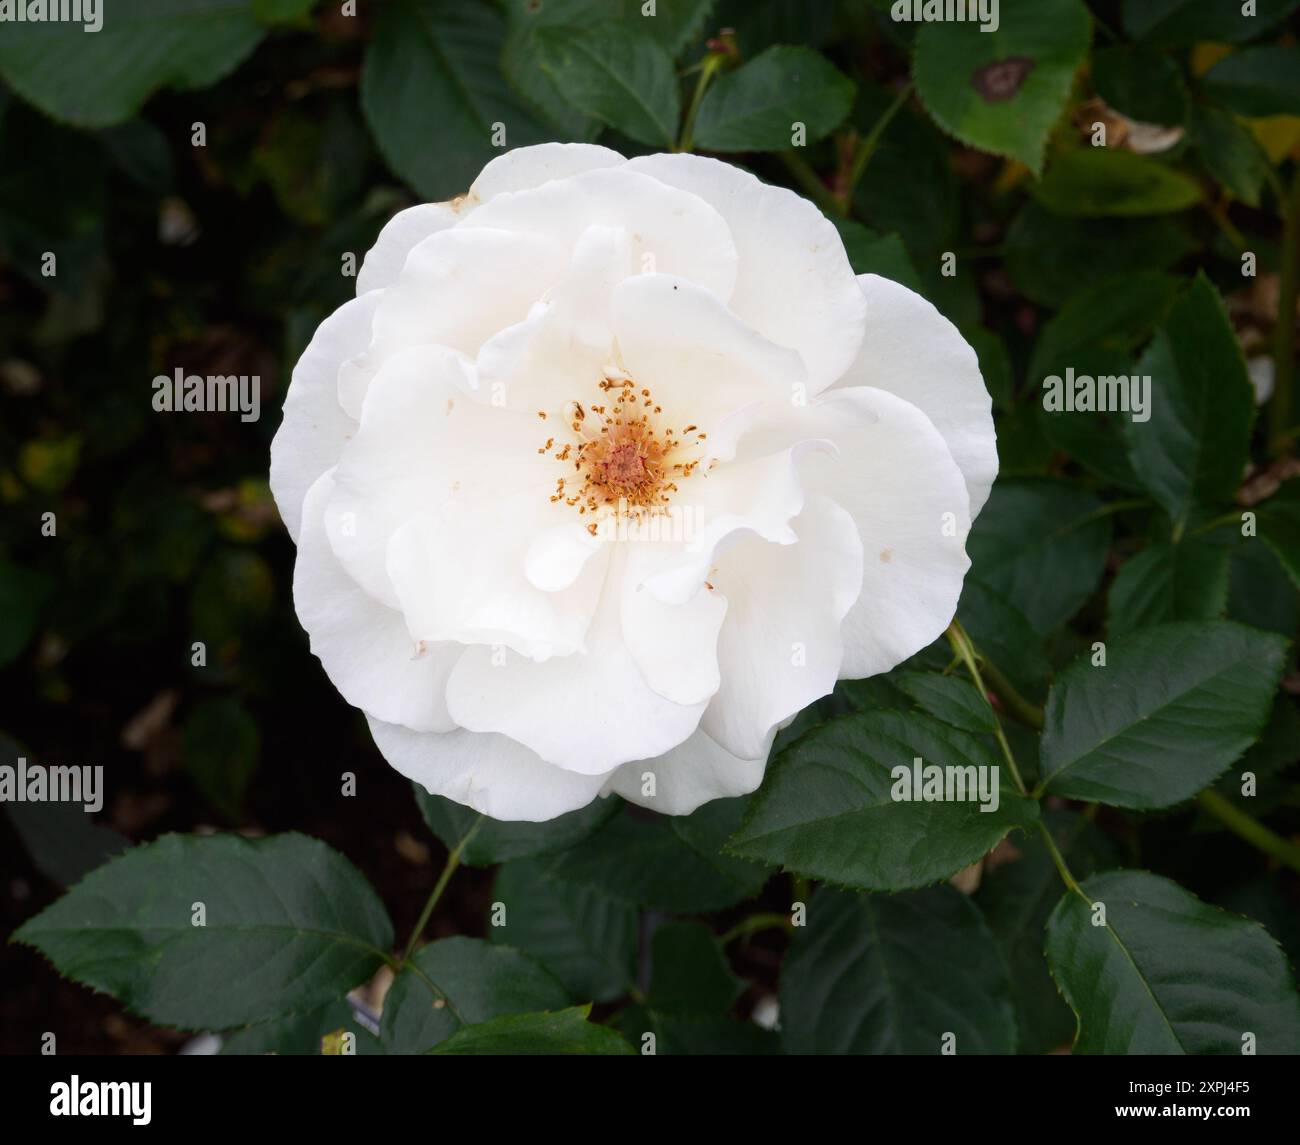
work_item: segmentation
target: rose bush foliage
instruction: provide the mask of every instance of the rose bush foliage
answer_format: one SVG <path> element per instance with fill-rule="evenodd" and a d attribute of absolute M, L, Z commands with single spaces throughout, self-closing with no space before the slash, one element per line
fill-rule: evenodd
<path fill-rule="evenodd" d="M 175 1030 L 220 1032 L 222 1053 L 1204 1053 L 1265 1056 L 1298 1052 L 1295 637 L 1300 618 L 1294 359 L 1300 237 L 1299 3 L 1000 0 L 996 33 L 882 0 L 385 0 L 351 6 L 305 0 L 141 0 L 98 32 L 29 20 L 0 30 L 0 387 L 0 665 L 9 697 L 1 763 L 104 762 L 108 790 L 97 822 L 72 805 L 5 802 L 14 859 L 4 1038 L 28 1054 L 44 1035 L 118 1048 L 82 986 L 112 995 L 153 1049 L 179 1046 Z M 148 378 L 177 370 L 262 378 L 264 421 L 152 412 Z M 1140 409 L 1048 400 L 1050 378 L 1150 380 Z M 895 776 L 918 760 L 958 772 L 997 799 L 932 798 Z"/>

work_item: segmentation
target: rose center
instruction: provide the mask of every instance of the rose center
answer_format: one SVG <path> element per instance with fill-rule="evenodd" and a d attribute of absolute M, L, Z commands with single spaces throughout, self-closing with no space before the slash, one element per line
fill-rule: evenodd
<path fill-rule="evenodd" d="M 634 490 L 646 479 L 647 471 L 645 461 L 635 443 L 628 442 L 614 447 L 603 465 L 604 484 L 612 490 L 625 491 Z"/>
<path fill-rule="evenodd" d="M 602 399 L 588 406 L 570 401 L 563 418 L 574 440 L 561 443 L 550 437 L 538 451 L 564 464 L 565 473 L 557 479 L 550 501 L 566 503 L 581 515 L 611 515 L 639 518 L 665 513 L 681 482 L 703 462 L 702 444 L 708 436 L 692 424 L 679 430 L 669 424 L 648 388 L 640 387 L 628 376 L 606 377 L 599 383 Z M 587 526 L 594 536 L 599 526 L 594 521 Z"/>

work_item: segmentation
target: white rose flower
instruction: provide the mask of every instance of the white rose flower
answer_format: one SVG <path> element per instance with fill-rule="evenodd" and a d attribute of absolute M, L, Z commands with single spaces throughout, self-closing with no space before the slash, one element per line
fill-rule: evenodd
<path fill-rule="evenodd" d="M 884 672 L 935 640 L 952 619 L 968 564 L 964 539 L 996 476 L 995 431 L 975 354 L 950 323 L 919 295 L 873 274 L 855 278 L 835 227 L 808 201 L 725 163 L 679 153 L 628 159 L 599 146 L 553 144 L 510 151 L 489 163 L 463 199 L 401 211 L 384 229 L 358 275 L 358 295 L 323 322 L 295 369 L 271 457 L 271 488 L 297 548 L 294 604 L 315 653 L 344 698 L 364 711 L 379 749 L 394 768 L 430 790 L 499 819 L 544 821 L 612 793 L 671 815 L 757 788 L 776 731 L 840 680 Z"/>

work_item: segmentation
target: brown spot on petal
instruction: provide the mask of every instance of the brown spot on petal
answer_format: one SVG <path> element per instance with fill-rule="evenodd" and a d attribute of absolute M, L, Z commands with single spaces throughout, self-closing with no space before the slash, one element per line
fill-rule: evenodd
<path fill-rule="evenodd" d="M 879 558 L 882 563 L 890 563 L 892 559 L 892 550 L 887 548 L 882 550 L 879 555 Z"/>
<path fill-rule="evenodd" d="M 1035 61 L 1027 57 L 1017 56 L 994 62 L 974 71 L 971 77 L 971 84 L 983 99 L 991 103 L 1008 101 L 1016 95 L 1030 71 L 1035 67 Z"/>

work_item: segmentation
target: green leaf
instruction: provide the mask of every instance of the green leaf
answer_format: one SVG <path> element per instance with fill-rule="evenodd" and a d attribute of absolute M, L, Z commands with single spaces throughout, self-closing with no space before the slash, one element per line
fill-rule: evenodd
<path fill-rule="evenodd" d="M 1231 503 L 1249 457 L 1250 434 L 1255 412 L 1254 395 L 1239 344 L 1218 292 L 1201 271 L 1171 312 L 1136 368 L 1137 375 L 1152 377 L 1150 420 L 1125 424 L 1133 468 L 1144 485 L 1175 522 L 1185 521 L 1193 506 Z"/>
<path fill-rule="evenodd" d="M 1020 160 L 1037 174 L 1042 168 L 1047 139 L 1064 110 L 1075 72 L 1087 52 L 1092 24 L 1087 8 L 1078 0 L 1001 0 L 999 28 L 989 33 L 976 22 L 928 22 L 917 33 L 913 73 L 920 99 L 939 126 L 959 140 L 981 150 Z"/>
<path fill-rule="evenodd" d="M 1008 1054 L 1015 1050 L 1015 1028 L 1007 972 L 989 929 L 970 900 L 949 886 L 902 895 L 853 895 L 820 889 L 809 906 L 807 927 L 797 929 L 782 971 L 780 989 L 783 1039 L 788 1052 L 799 1054 L 942 1054 Z"/>
<path fill-rule="evenodd" d="M 1293 47 L 1276 44 L 1247 47 L 1220 60 L 1203 78 L 1202 83 L 1208 94 L 1231 111 L 1250 117 L 1300 114 L 1300 51 Z"/>
<path fill-rule="evenodd" d="M 99 141 L 116 166 L 143 189 L 152 194 L 160 196 L 171 192 L 175 182 L 175 170 L 168 136 L 154 124 L 142 118 L 136 118 L 120 125 L 97 132 Z"/>
<path fill-rule="evenodd" d="M 810 4 L 805 0 L 719 0 L 718 12 L 712 21 L 713 27 L 731 27 L 736 30 L 736 43 L 740 46 L 741 56 L 747 60 L 775 44 L 806 44 L 814 48 L 823 48 L 835 31 L 836 4 Z"/>
<path fill-rule="evenodd" d="M 1289 784 L 1283 774 L 1300 759 L 1300 719 L 1294 702 L 1283 692 L 1274 697 L 1268 721 L 1259 739 L 1215 784 L 1216 790 L 1242 810 L 1256 817 L 1269 813 L 1286 797 Z M 1253 775 L 1252 794 L 1247 795 L 1243 790 L 1245 773 Z M 1223 825 L 1215 819 L 1213 828 L 1221 829 Z"/>
<path fill-rule="evenodd" d="M 1039 637 L 1026 617 L 999 592 L 982 583 L 975 576 L 968 576 L 964 584 L 958 611 L 958 619 L 967 630 L 980 650 L 1005 673 L 1017 689 L 1030 695 L 1041 695 L 1044 690 L 1043 684 L 1050 672 L 1050 665 Z"/>
<path fill-rule="evenodd" d="M 1234 887 L 1214 899 L 1217 905 L 1236 914 L 1242 914 L 1262 924 L 1280 943 L 1291 965 L 1294 977 L 1295 968 L 1300 962 L 1300 920 L 1287 896 L 1283 886 L 1273 877 L 1262 875 Z"/>
<path fill-rule="evenodd" d="M 0 146 L 6 159 L 0 171 L 0 254 L 38 288 L 70 298 L 94 284 L 95 268 L 103 257 L 107 197 L 103 153 L 90 136 L 52 123 L 47 118 L 13 101 L 0 119 Z M 45 252 L 56 256 L 58 275 L 49 279 L 41 274 Z"/>
<path fill-rule="evenodd" d="M 1245 544 L 1235 547 L 1230 558 L 1228 618 L 1268 631 L 1273 631 L 1290 638 L 1300 624 L 1300 601 L 1297 597 L 1295 573 L 1289 573 L 1271 546 L 1272 541 L 1262 545 Z M 1271 520 L 1264 527 L 1273 528 Z"/>
<path fill-rule="evenodd" d="M 997 758 L 978 739 L 920 713 L 880 712 L 841 716 L 810 732 L 774 760 L 742 823 L 727 845 L 730 852 L 782 866 L 801 875 L 861 889 L 898 890 L 922 886 L 952 875 L 990 850 L 1012 827 L 1035 821 L 1038 806 L 1015 792 L 1010 776 L 1002 773 Z M 965 797 L 930 800 L 912 798 L 911 775 L 914 758 L 941 768 L 982 768 L 986 793 L 996 781 L 999 804 L 991 811 L 984 810 L 972 774 L 964 771 L 965 791 L 955 788 L 950 794 Z M 908 772 L 904 787 L 892 772 L 900 766 Z M 909 798 L 895 799 L 895 787 Z"/>
<path fill-rule="evenodd" d="M 1195 180 L 1155 159 L 1128 151 L 1097 147 L 1085 147 L 1068 152 L 1055 160 L 1032 193 L 1048 209 L 1060 215 L 1090 217 L 1118 217 L 1167 214 L 1184 210 L 1201 201 L 1202 190 Z"/>
<path fill-rule="evenodd" d="M 1010 837 L 1014 858 L 987 869 L 974 898 L 996 939 L 1008 967 L 1019 1033 L 1017 1051 L 1023 1054 L 1043 1054 L 1070 1043 L 1076 1023 L 1051 976 L 1043 949 L 1045 925 L 1061 894 L 1062 885 L 1056 866 L 1040 832 L 1031 831 Z M 1103 868 L 1119 865 L 1114 848 L 1102 833 L 1074 811 L 1046 811 L 1043 818 L 1075 878 L 1083 878 Z"/>
<path fill-rule="evenodd" d="M 1020 610 L 1042 637 L 1072 617 L 1096 587 L 1103 570 L 1111 532 L 1110 520 L 1092 518 L 1102 503 L 1090 493 L 1066 483 L 1040 479 L 998 481 L 969 536 L 967 547 L 972 563 L 972 574 Z"/>
<path fill-rule="evenodd" d="M 16 660 L 35 633 L 39 623 L 41 609 L 52 594 L 54 586 L 49 578 L 37 572 L 0 558 L 0 667 L 7 666 Z"/>
<path fill-rule="evenodd" d="M 1072 296 L 1107 279 L 1115 280 L 1142 270 L 1162 270 L 1174 265 L 1195 249 L 1196 244 L 1171 218 L 1111 219 L 1070 218 L 1053 213 L 1032 200 L 1026 203 L 1009 227 L 1003 247 L 1006 268 L 1014 283 L 1033 301 L 1057 310 Z"/>
<path fill-rule="evenodd" d="M 464 1029 L 431 1049 L 429 1053 L 452 1055 L 625 1055 L 634 1053 L 630 1045 L 614 1031 L 587 1021 L 591 1006 L 581 1006 L 555 1012 L 505 1016 Z"/>
<path fill-rule="evenodd" d="M 1300 0 L 1257 0 L 1251 15 L 1244 12 L 1244 3 L 1219 0 L 1123 0 L 1123 26 L 1130 35 L 1155 47 L 1188 47 L 1203 41 L 1239 42 L 1255 38 L 1277 23 L 1300 4 Z"/>
<path fill-rule="evenodd" d="M 1111 108 L 1132 119 L 1143 122 L 1168 125 L 1180 125 L 1185 122 L 1191 102 L 1180 69 L 1170 58 L 1144 46 L 1119 44 L 1096 51 L 1092 63 L 1092 76 L 1095 89 Z"/>
<path fill-rule="evenodd" d="M 573 108 L 541 67 L 538 34 L 549 28 L 561 27 L 586 28 L 606 14 L 600 0 L 552 0 L 540 4 L 533 0 L 505 0 L 506 28 L 500 65 L 507 82 L 556 128 L 561 138 L 590 139 L 601 128 L 597 122 Z"/>
<path fill-rule="evenodd" d="M 50 879 L 63 886 L 71 885 L 107 860 L 130 847 L 130 840 L 111 828 L 95 823 L 82 804 L 53 801 L 36 802 L 5 800 L 2 805 L 35 866 Z M 15 767 L 20 756 L 26 759 L 29 768 L 35 764 L 31 753 L 6 734 L 0 731 L 0 766 Z"/>
<path fill-rule="evenodd" d="M 1228 113 L 1207 104 L 1193 107 L 1189 126 L 1191 137 L 1210 173 L 1248 206 L 1258 207 L 1270 168 L 1267 155 L 1250 131 Z"/>
<path fill-rule="evenodd" d="M 1260 925 L 1205 904 L 1172 881 L 1144 871 L 1123 870 L 1094 875 L 1081 884 L 1082 894 L 1066 893 L 1052 915 L 1047 928 L 1047 954 L 1054 975 L 1079 1022 L 1073 1052 L 1120 1054 L 1243 1054 L 1244 1035 L 1252 1034 L 1255 1054 L 1294 1054 L 1300 1052 L 1300 1005 L 1286 960 L 1274 939 Z M 1094 903 L 1105 904 L 1105 925 L 1094 925 Z"/>
<path fill-rule="evenodd" d="M 950 163 L 950 141 L 928 119 L 906 107 L 899 111 L 877 144 L 870 161 L 869 176 L 860 180 L 854 192 L 855 214 L 881 233 L 899 233 L 913 259 L 938 264 L 941 253 L 952 248 L 958 234 L 958 219 L 962 190 Z M 868 133 L 894 100 L 894 94 L 880 88 L 861 85 L 851 121 L 862 136 Z"/>
<path fill-rule="evenodd" d="M 633 21 L 633 27 L 654 37 L 674 58 L 685 49 L 705 35 L 715 0 L 656 0 L 652 11 L 647 10 L 644 0 L 621 0 L 625 7 L 624 21 Z M 599 0 L 604 5 L 609 0 Z"/>
<path fill-rule="evenodd" d="M 397 975 L 385 998 L 379 1037 L 387 1053 L 408 1054 L 422 1053 L 466 1027 L 500 1017 L 565 1006 L 569 999 L 563 986 L 548 971 L 521 952 L 482 940 L 460 936 L 442 939 L 424 946 L 412 958 L 413 965 Z"/>
<path fill-rule="evenodd" d="M 204 700 L 194 708 L 186 719 L 183 730 L 182 757 L 186 771 L 211 805 L 227 819 L 233 821 L 241 818 L 246 795 L 257 768 L 260 750 L 260 733 L 256 722 L 236 697 Z"/>
<path fill-rule="evenodd" d="M 1107 631 L 1112 638 L 1142 628 L 1169 621 L 1211 619 L 1221 617 L 1227 605 L 1229 548 L 1201 541 L 1185 540 L 1178 543 L 1153 544 L 1123 564 L 1110 588 Z"/>
<path fill-rule="evenodd" d="M 774 1031 L 764 1029 L 750 1021 L 740 1021 L 717 1015 L 662 1014 L 644 1005 L 634 1004 L 625 1009 L 619 1017 L 618 1025 L 624 1036 L 635 1047 L 648 1047 L 647 1033 L 653 1036 L 653 1052 L 656 1056 L 675 1055 L 699 1056 L 720 1055 L 772 1055 L 781 1053 L 780 1038 Z"/>
<path fill-rule="evenodd" d="M 819 140 L 835 129 L 847 117 L 854 100 L 854 83 L 818 53 L 806 46 L 772 46 L 743 66 L 714 80 L 698 110 L 694 134 L 695 144 L 703 150 L 722 152 L 786 150 L 791 147 L 795 123 L 804 124 L 807 143 Z"/>
<path fill-rule="evenodd" d="M 508 147 L 521 147 L 546 141 L 552 135 L 506 85 L 498 64 L 504 37 L 504 21 L 493 7 L 478 0 L 393 0 L 378 11 L 373 36 L 366 51 L 361 82 L 361 105 L 373 136 L 390 168 L 429 200 L 444 200 L 465 192 L 484 165 L 501 151 L 493 146 L 493 124 L 505 124 Z"/>
<path fill-rule="evenodd" d="M 546 861 L 547 875 L 596 889 L 625 902 L 674 913 L 702 913 L 720 909 L 756 896 L 768 878 L 768 868 L 722 853 L 722 845 L 737 826 L 747 799 L 712 800 L 687 817 L 634 818 L 626 812 L 617 816 L 583 842 Z"/>
<path fill-rule="evenodd" d="M 489 927 L 489 941 L 509 943 L 534 957 L 564 984 L 571 999 L 604 1002 L 620 998 L 634 982 L 637 929 L 637 908 L 595 890 L 548 877 L 543 865 L 537 861 L 517 860 L 504 865 L 497 876 L 492 897 L 505 905 L 506 925 Z"/>
<path fill-rule="evenodd" d="M 720 0 L 713 25 L 718 28 L 733 28 L 743 57 L 750 58 L 774 44 L 803 43 L 815 48 L 823 47 L 833 34 L 837 7 L 833 4 L 809 4 L 807 0 Z"/>
<path fill-rule="evenodd" d="M 355 1052 L 359 1055 L 376 1055 L 385 1052 L 378 1038 L 357 1019 L 347 1002 L 339 1000 L 302 1014 L 295 1014 L 250 1026 L 223 1036 L 220 1054 L 228 1056 L 253 1056 L 267 1054 L 316 1056 L 322 1053 L 321 1042 L 326 1036 L 340 1031 L 351 1033 L 355 1040 Z"/>
<path fill-rule="evenodd" d="M 657 1013 L 697 1015 L 726 1012 L 744 990 L 744 984 L 732 974 L 723 951 L 708 926 L 695 922 L 668 922 L 655 929 L 651 947 L 651 978 L 648 1003 Z"/>
<path fill-rule="evenodd" d="M 495 821 L 451 800 L 430 794 L 419 784 L 413 783 L 412 789 L 421 813 L 432 832 L 449 850 L 456 847 L 474 830 L 462 852 L 461 861 L 468 866 L 485 867 L 515 859 L 548 854 L 566 849 L 581 841 L 605 823 L 619 810 L 620 804 L 617 799 L 599 799 L 580 809 L 543 822 Z"/>
<path fill-rule="evenodd" d="M 1300 481 L 1289 480 L 1283 483 L 1276 494 L 1259 505 L 1256 511 L 1259 537 L 1268 545 L 1295 586 L 1300 589 Z"/>
<path fill-rule="evenodd" d="M 253 16 L 261 23 L 272 26 L 278 24 L 301 24 L 309 26 L 307 18 L 319 0 L 251 0 Z"/>
<path fill-rule="evenodd" d="M 979 734 L 993 734 L 997 727 L 997 720 L 991 707 L 971 684 L 960 678 L 920 672 L 898 673 L 893 682 L 915 700 L 920 707 L 942 721 L 962 730 Z"/>
<path fill-rule="evenodd" d="M 963 335 L 976 352 L 982 377 L 993 401 L 995 409 L 1008 410 L 1015 404 L 1015 382 L 1010 359 L 1004 342 L 998 334 L 982 326 L 964 328 Z"/>
<path fill-rule="evenodd" d="M 919 293 L 923 289 L 920 278 L 900 236 L 896 234 L 879 234 L 856 222 L 838 217 L 832 220 L 838 229 L 852 268 L 856 275 L 873 273 L 900 283 Z"/>
<path fill-rule="evenodd" d="M 129 1009 L 158 1024 L 187 1029 L 225 1029 L 327 1004 L 370 976 L 382 963 L 394 936 L 382 903 L 361 874 L 342 856 L 320 842 L 296 833 L 250 841 L 230 834 L 202 837 L 171 835 L 129 851 L 97 869 L 15 933 L 14 939 L 36 947 L 67 977 L 117 997 Z M 205 906 L 205 926 L 194 925 L 196 903 Z"/>
<path fill-rule="evenodd" d="M 654 146 L 671 146 L 675 142 L 680 110 L 678 84 L 670 55 L 658 42 L 623 24 L 601 23 L 586 29 L 558 28 L 540 30 L 537 34 L 540 66 L 564 99 L 582 113 L 598 118 L 634 140 Z"/>
<path fill-rule="evenodd" d="M 164 87 L 191 90 L 208 87 L 226 76 L 250 55 L 266 31 L 254 17 L 250 0 L 138 0 L 129 6 L 104 5 L 101 29 L 89 33 L 81 22 L 9 22 L 0 38 L 0 75 L 16 92 L 54 118 L 81 127 L 103 127 L 132 118 L 152 92 Z"/>
<path fill-rule="evenodd" d="M 1105 280 L 1076 293 L 1042 330 L 1027 374 L 1034 385 L 1042 384 L 1041 423 L 1045 437 L 1076 460 L 1112 483 L 1126 488 L 1141 488 L 1128 457 L 1121 412 L 1116 409 L 1078 409 L 1077 379 L 1090 377 L 1096 385 L 1097 400 L 1088 403 L 1095 406 L 1118 402 L 1124 409 L 1143 399 L 1126 380 L 1133 375 L 1131 353 L 1148 338 L 1179 294 L 1179 279 L 1157 271 L 1141 271 Z M 1050 379 L 1063 408 L 1048 409 Z M 1126 379 L 1116 388 L 1106 379 Z M 1103 396 L 1111 395 L 1112 403 L 1103 402 Z"/>
<path fill-rule="evenodd" d="M 1262 730 L 1286 659 L 1286 640 L 1225 621 L 1170 623 L 1123 636 L 1108 643 L 1105 666 L 1092 667 L 1091 656 L 1080 657 L 1061 674 L 1048 697 L 1041 749 L 1042 787 L 1050 794 L 1126 807 L 1146 809 L 1173 806 L 1206 787 L 1246 750 Z"/>

